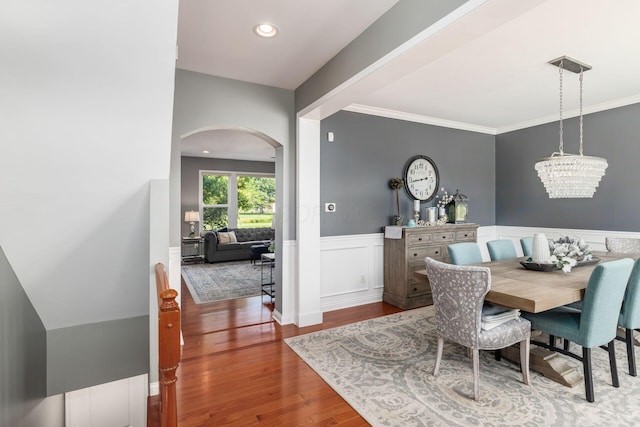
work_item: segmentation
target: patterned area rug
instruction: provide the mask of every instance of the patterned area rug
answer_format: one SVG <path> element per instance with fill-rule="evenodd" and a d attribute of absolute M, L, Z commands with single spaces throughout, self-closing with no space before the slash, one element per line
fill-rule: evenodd
<path fill-rule="evenodd" d="M 593 349 L 595 404 L 585 400 L 583 383 L 573 388 L 564 387 L 531 370 L 531 386 L 523 385 L 519 366 L 504 360 L 496 362 L 492 352 L 481 352 L 480 371 L 480 402 L 473 401 L 473 366 L 465 348 L 446 341 L 440 373 L 436 378 L 432 375 L 437 345 L 432 307 L 425 307 L 354 324 L 286 339 L 286 343 L 366 420 L 374 426 L 567 426 L 640 425 L 640 377 L 629 377 L 625 351 L 623 342 L 616 343 L 620 388 L 612 387 L 606 351 Z M 580 362 L 564 357 L 582 373 Z"/>
<path fill-rule="evenodd" d="M 261 295 L 261 265 L 253 265 L 249 260 L 208 264 L 182 265 L 182 275 L 188 288 L 196 304 L 232 299 L 248 297 Z M 265 275 L 268 271 L 268 266 L 264 266 Z"/>

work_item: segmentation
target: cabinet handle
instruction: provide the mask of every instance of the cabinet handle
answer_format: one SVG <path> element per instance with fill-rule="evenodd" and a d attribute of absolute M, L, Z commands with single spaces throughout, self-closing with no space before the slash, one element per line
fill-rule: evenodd
<path fill-rule="evenodd" d="M 465 234 L 464 233 L 464 237 L 467 237 L 469 235 Z"/>
<path fill-rule="evenodd" d="M 439 255 L 439 251 L 435 251 L 436 256 L 438 253 Z"/>
<path fill-rule="evenodd" d="M 417 291 L 418 290 L 415 286 L 413 290 L 413 291 Z"/>
<path fill-rule="evenodd" d="M 414 253 L 413 256 L 415 257 L 419 254 L 416 253 Z"/>
<path fill-rule="evenodd" d="M 446 236 L 442 236 L 443 239 L 446 239 Z"/>
<path fill-rule="evenodd" d="M 418 238 L 419 241 L 423 241 L 422 240 L 421 236 L 420 238 Z"/>

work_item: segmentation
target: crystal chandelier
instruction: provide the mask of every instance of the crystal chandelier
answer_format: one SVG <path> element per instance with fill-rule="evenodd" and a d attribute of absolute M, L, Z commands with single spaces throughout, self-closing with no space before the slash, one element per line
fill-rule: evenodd
<path fill-rule="evenodd" d="M 536 163 L 535 168 L 546 189 L 550 198 L 592 198 L 608 165 L 606 159 L 598 157 L 583 156 L 583 72 L 591 69 L 592 67 L 564 56 L 549 62 L 559 67 L 560 91 L 560 108 L 559 133 L 560 139 L 559 152 L 555 152 L 549 157 L 544 158 Z M 563 74 L 564 69 L 580 74 L 580 107 L 579 120 L 580 126 L 579 155 L 565 153 L 563 147 L 563 120 L 562 116 Z"/>

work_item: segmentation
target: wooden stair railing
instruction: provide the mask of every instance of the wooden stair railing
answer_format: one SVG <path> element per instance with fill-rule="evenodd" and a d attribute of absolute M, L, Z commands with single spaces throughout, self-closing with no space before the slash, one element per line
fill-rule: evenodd
<path fill-rule="evenodd" d="M 180 342 L 181 320 L 180 308 L 176 300 L 178 294 L 176 290 L 169 288 L 166 272 L 163 263 L 158 263 L 155 267 L 156 284 L 158 297 L 158 324 L 159 346 L 159 374 L 160 392 L 159 399 L 160 427 L 177 427 L 177 415 L 176 386 L 177 378 L 175 374 L 179 364 L 181 355 Z"/>

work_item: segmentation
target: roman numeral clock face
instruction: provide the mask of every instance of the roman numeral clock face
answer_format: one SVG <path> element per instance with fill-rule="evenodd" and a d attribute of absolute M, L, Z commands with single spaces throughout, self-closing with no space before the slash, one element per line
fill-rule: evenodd
<path fill-rule="evenodd" d="M 407 163 L 405 167 L 404 176 L 405 188 L 408 194 L 414 199 L 422 201 L 428 201 L 434 198 L 439 187 L 439 177 L 438 170 L 433 160 L 425 156 L 420 155 L 411 158 Z"/>

